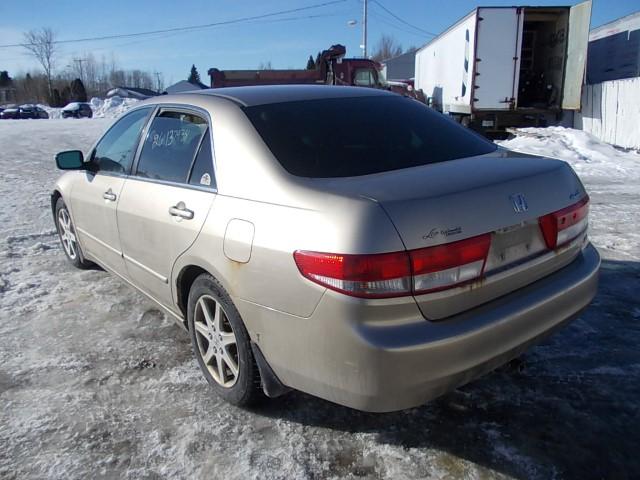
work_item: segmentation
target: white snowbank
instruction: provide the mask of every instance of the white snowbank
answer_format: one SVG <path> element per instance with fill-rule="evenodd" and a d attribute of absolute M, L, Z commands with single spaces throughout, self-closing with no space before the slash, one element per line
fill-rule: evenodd
<path fill-rule="evenodd" d="M 591 198 L 590 207 L 590 238 L 605 257 L 621 260 L 640 260 L 640 232 L 637 227 L 640 216 L 640 156 L 637 152 L 618 149 L 583 131 L 560 127 L 548 128 L 525 128 L 516 130 L 516 138 L 498 142 L 501 146 L 513 150 L 543 156 L 558 158 L 567 161 L 578 174 Z"/>
<path fill-rule="evenodd" d="M 88 102 L 91 106 L 94 118 L 116 118 L 139 102 L 137 99 L 125 98 L 115 96 L 105 99 L 94 97 Z M 40 107 L 47 111 L 49 118 L 54 119 L 61 118 L 61 114 L 62 108 L 55 108 L 40 104 Z"/>
<path fill-rule="evenodd" d="M 139 102 L 139 100 L 130 98 L 122 98 L 118 96 L 115 96 L 104 100 L 97 97 L 92 98 L 90 102 L 94 117 L 103 118 L 116 118 Z"/>
<path fill-rule="evenodd" d="M 579 175 L 600 176 L 610 178 L 627 179 L 640 177 L 640 154 L 632 151 L 621 150 L 599 140 L 594 136 L 584 131 L 561 127 L 550 127 L 546 128 L 524 128 L 516 130 L 517 136 L 513 139 L 495 142 L 506 148 L 517 151 L 562 159 L 570 163 Z"/>

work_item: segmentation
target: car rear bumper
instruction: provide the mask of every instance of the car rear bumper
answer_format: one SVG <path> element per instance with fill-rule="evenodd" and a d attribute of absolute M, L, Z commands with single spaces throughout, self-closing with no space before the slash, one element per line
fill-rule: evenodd
<path fill-rule="evenodd" d="M 244 318 L 256 318 L 257 322 L 248 322 L 252 338 L 260 347 L 276 375 L 287 386 L 360 410 L 380 412 L 399 410 L 420 405 L 497 367 L 522 353 L 528 347 L 577 316 L 591 302 L 597 291 L 600 257 L 595 248 L 588 244 L 574 261 L 560 270 L 530 285 L 476 308 L 438 322 L 426 321 L 414 302 L 391 301 L 385 304 L 353 299 L 327 291 L 310 318 L 294 317 L 240 301 L 239 308 Z"/>

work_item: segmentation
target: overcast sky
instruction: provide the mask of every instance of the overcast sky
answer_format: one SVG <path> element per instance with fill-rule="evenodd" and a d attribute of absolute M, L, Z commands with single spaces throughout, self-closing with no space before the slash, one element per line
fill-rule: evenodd
<path fill-rule="evenodd" d="M 97 57 L 114 55 L 121 67 L 163 72 L 166 85 L 187 78 L 191 64 L 196 65 L 205 84 L 207 69 L 214 66 L 223 69 L 256 68 L 262 62 L 270 61 L 274 68 L 304 68 L 308 56 L 337 43 L 347 45 L 347 56 L 360 56 L 362 0 L 344 0 L 334 4 L 236 24 L 175 33 L 87 42 L 60 44 L 56 70 L 63 70 L 74 57 L 80 58 L 90 51 Z M 0 45 L 21 43 L 23 31 L 44 26 L 53 28 L 60 41 L 99 36 L 124 34 L 226 21 L 325 3 L 332 0 L 277 0 L 260 2 L 245 0 L 105 0 L 98 1 L 72 0 L 57 2 L 47 0 L 0 0 Z M 431 37 L 426 32 L 439 33 L 477 6 L 518 4 L 513 0 L 470 1 L 464 0 L 369 0 L 369 43 L 371 51 L 382 34 L 393 35 L 404 47 L 424 45 Z M 592 28 L 640 9 L 639 0 L 593 0 Z M 0 48 L 0 70 L 8 70 L 12 76 L 38 67 L 26 54 L 23 48 Z M 572 5 L 577 1 L 529 0 L 530 5 Z M 382 5 L 394 14 L 417 28 L 402 23 L 384 10 Z M 353 27 L 348 24 L 350 20 L 358 21 Z"/>

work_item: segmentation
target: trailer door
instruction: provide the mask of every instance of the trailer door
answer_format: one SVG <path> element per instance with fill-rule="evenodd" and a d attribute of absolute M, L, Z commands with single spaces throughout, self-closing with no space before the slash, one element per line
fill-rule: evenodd
<path fill-rule="evenodd" d="M 515 107 L 517 100 L 523 18 L 520 8 L 478 8 L 477 41 L 475 64 L 475 84 L 473 110 L 508 110 Z"/>
<path fill-rule="evenodd" d="M 562 108 L 569 110 L 579 110 L 581 103 L 581 96 L 586 66 L 586 61 L 589 38 L 589 32 L 592 2 L 593 1 L 589 0 L 574 6 L 570 8 L 568 35 L 565 69 L 565 73 L 562 103 Z"/>

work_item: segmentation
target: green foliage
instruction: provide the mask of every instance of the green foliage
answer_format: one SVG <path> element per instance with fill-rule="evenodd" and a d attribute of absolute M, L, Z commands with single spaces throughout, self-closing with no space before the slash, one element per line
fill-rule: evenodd
<path fill-rule="evenodd" d="M 306 69 L 309 70 L 314 70 L 316 67 L 316 63 L 311 55 L 310 54 L 307 64 Z"/>
<path fill-rule="evenodd" d="M 0 71 L 0 87 L 7 87 L 11 86 L 13 81 L 12 80 L 8 73 L 8 71 Z"/>
<path fill-rule="evenodd" d="M 83 82 L 78 78 L 77 78 L 71 82 L 70 89 L 70 101 L 79 102 L 87 102 L 87 94 Z"/>
<path fill-rule="evenodd" d="M 200 76 L 195 65 L 192 65 L 190 73 L 188 78 L 187 81 L 193 84 L 197 84 L 201 83 Z"/>

